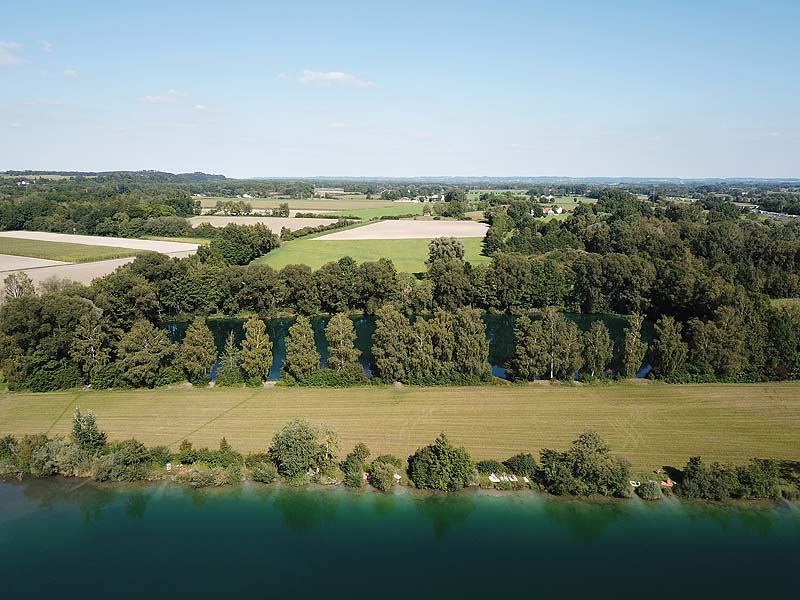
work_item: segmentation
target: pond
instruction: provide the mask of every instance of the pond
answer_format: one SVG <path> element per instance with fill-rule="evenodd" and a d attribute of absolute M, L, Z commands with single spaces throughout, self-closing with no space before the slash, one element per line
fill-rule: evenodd
<path fill-rule="evenodd" d="M 514 353 L 514 326 L 516 316 L 484 314 L 483 319 L 486 327 L 490 350 L 488 360 L 496 377 L 505 377 L 505 365 Z M 285 359 L 285 338 L 294 319 L 283 318 L 266 320 L 269 337 L 273 342 L 273 362 L 270 373 L 270 379 L 278 379 Z M 362 352 L 360 360 L 367 376 L 371 376 L 372 356 L 371 347 L 375 324 L 375 316 L 352 317 L 357 336 L 356 347 Z M 628 321 L 623 317 L 607 315 L 566 314 L 567 319 L 575 322 L 582 331 L 588 330 L 593 322 L 598 320 L 605 323 L 617 348 L 623 336 Z M 244 337 L 243 319 L 214 319 L 207 322 L 213 335 L 219 352 L 221 353 L 228 335 L 232 331 L 238 345 Z M 326 363 L 328 354 L 324 330 L 328 322 L 329 317 L 313 317 L 311 321 L 314 332 L 317 349 L 321 356 L 323 367 Z M 164 324 L 168 331 L 171 339 L 179 342 L 183 339 L 188 323 L 169 322 Z M 652 325 L 646 322 L 643 328 L 643 336 L 647 342 L 652 336 Z M 638 375 L 642 376 L 650 370 L 646 365 Z M 614 366 L 618 366 L 616 358 Z"/>
<path fill-rule="evenodd" d="M 485 596 L 616 598 L 633 594 L 644 597 L 796 597 L 796 570 L 800 560 L 800 508 L 791 504 L 751 504 L 727 505 L 684 503 L 671 499 L 652 504 L 637 500 L 566 500 L 533 493 L 496 493 L 469 491 L 445 496 L 404 490 L 389 494 L 251 484 L 238 487 L 197 491 L 165 483 L 126 485 L 51 479 L 0 484 L 0 574 L 5 598 L 82 597 L 149 598 L 324 597 L 457 598 Z"/>

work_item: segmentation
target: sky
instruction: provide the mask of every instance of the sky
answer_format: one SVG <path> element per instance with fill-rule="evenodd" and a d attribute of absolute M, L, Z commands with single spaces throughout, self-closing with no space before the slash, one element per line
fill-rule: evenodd
<path fill-rule="evenodd" d="M 27 2 L 11 1 L 0 21 L 0 169 L 202 171 L 236 177 L 365 176 L 800 177 L 800 3 L 796 0 L 525 1 L 285 2 L 178 2 Z"/>

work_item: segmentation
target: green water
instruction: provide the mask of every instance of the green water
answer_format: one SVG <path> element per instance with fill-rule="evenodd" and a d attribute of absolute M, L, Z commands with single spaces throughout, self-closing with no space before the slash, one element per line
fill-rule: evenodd
<path fill-rule="evenodd" d="M 0 484 L 0 586 L 3 598 L 66 598 L 109 597 L 120 598 L 353 597 L 458 598 L 484 596 L 619 598 L 633 593 L 645 597 L 764 597 L 778 593 L 783 597 L 797 597 L 797 569 L 800 564 L 800 511 L 795 504 L 723 506 L 664 502 L 563 500 L 531 493 L 501 494 L 466 492 L 448 496 L 403 492 L 393 494 L 355 493 L 342 489 L 298 489 L 254 484 L 232 489 L 194 491 L 165 484 L 135 485 L 102 485 L 59 479 Z"/>

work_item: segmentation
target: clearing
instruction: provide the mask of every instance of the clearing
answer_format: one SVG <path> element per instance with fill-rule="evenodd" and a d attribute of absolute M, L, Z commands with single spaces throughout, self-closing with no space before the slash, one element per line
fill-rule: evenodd
<path fill-rule="evenodd" d="M 375 261 L 381 258 L 391 259 L 398 271 L 414 273 L 426 271 L 425 261 L 428 257 L 428 239 L 346 240 L 320 240 L 320 238 L 301 238 L 282 243 L 280 247 L 255 260 L 253 264 L 263 264 L 279 269 L 289 264 L 305 264 L 315 270 L 328 262 L 336 261 L 345 256 L 350 256 L 359 263 L 367 261 Z M 490 258 L 481 254 L 483 238 L 465 238 L 460 240 L 465 246 L 465 259 L 471 263 L 490 262 Z"/>
<path fill-rule="evenodd" d="M 343 389 L 261 388 L 178 388 L 153 390 L 75 391 L 42 394 L 0 393 L 0 435 L 34 433 L 69 435 L 74 407 L 93 410 L 113 441 L 133 436 L 148 445 L 165 444 L 175 449 L 187 437 L 197 445 L 216 446 L 222 436 L 241 451 L 266 451 L 274 432 L 293 417 L 304 417 L 314 423 L 331 425 L 339 433 L 342 457 L 358 440 L 366 443 L 374 456 L 388 452 L 404 458 L 444 430 L 456 443 L 465 445 L 475 459 L 504 459 L 520 451 L 538 452 L 543 446 L 564 449 L 583 429 L 595 429 L 610 443 L 613 452 L 631 460 L 635 469 L 648 470 L 665 465 L 682 467 L 693 454 L 725 462 L 744 463 L 754 456 L 784 459 L 800 459 L 800 382 L 784 383 L 681 385 L 651 384 L 620 384 L 600 386 L 529 385 L 525 386 L 414 388 L 371 387 Z"/>
<path fill-rule="evenodd" d="M 461 238 L 483 238 L 488 228 L 486 224 L 473 221 L 395 220 L 388 220 L 370 224 L 362 227 L 332 233 L 315 238 L 315 242 L 339 240 L 374 240 L 405 239 L 430 239 L 443 236 Z"/>

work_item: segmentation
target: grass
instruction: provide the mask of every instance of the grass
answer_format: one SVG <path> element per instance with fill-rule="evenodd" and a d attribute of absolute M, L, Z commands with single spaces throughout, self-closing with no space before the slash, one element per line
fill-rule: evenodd
<path fill-rule="evenodd" d="M 454 388 L 362 388 L 317 390 L 276 387 L 272 388 L 196 389 L 181 387 L 172 389 L 119 391 L 76 391 L 41 394 L 0 393 L 0 435 L 32 433 L 68 435 L 74 406 L 93 410 L 113 441 L 133 436 L 149 445 L 163 444 L 175 448 L 186 437 L 197 445 L 216 446 L 223 435 L 235 447 L 244 451 L 266 450 L 276 429 L 297 416 L 334 427 L 340 437 L 340 455 L 348 452 L 358 440 L 365 442 L 375 456 L 388 452 L 404 458 L 444 430 L 456 443 L 465 445 L 475 459 L 504 459 L 520 451 L 536 452 L 545 446 L 563 450 L 583 429 L 596 429 L 610 444 L 613 452 L 630 459 L 635 470 L 650 470 L 665 465 L 682 467 L 692 454 L 723 462 L 744 463 L 754 456 L 784 459 L 800 459 L 800 383 L 676 385 L 630 383 L 604 386 L 569 386 L 545 385 Z"/>
<path fill-rule="evenodd" d="M 302 238 L 284 243 L 277 249 L 255 260 L 254 264 L 263 264 L 279 269 L 289 264 L 306 264 L 314 270 L 329 262 L 337 260 L 345 256 L 350 256 L 358 262 L 372 261 L 387 257 L 392 260 L 397 270 L 414 273 L 425 271 L 425 261 L 428 256 L 428 239 L 349 240 L 315 240 L 311 238 Z M 460 240 L 465 245 L 465 259 L 473 263 L 488 262 L 491 258 L 481 255 L 483 238 L 464 238 Z"/>
<path fill-rule="evenodd" d="M 53 260 L 73 263 L 94 261 L 127 257 L 141 254 L 142 250 L 129 249 L 98 245 L 88 245 L 65 242 L 56 242 L 24 239 L 18 238 L 0 237 L 0 254 L 10 255 Z"/>

